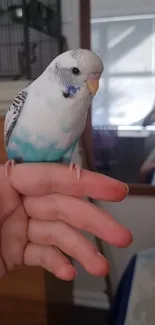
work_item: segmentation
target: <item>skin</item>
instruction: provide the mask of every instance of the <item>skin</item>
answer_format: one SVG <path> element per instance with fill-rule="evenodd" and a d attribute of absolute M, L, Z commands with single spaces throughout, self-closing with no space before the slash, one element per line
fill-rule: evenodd
<path fill-rule="evenodd" d="M 147 179 L 148 173 L 155 168 L 155 161 L 145 161 L 140 170 L 140 175 L 139 179 L 141 183 L 145 183 Z"/>
<path fill-rule="evenodd" d="M 66 254 L 78 260 L 89 273 L 98 276 L 105 276 L 109 271 L 109 263 L 104 257 L 100 255 L 94 245 L 86 238 L 81 234 L 79 230 L 87 231 L 102 239 L 108 243 L 120 247 L 127 247 L 132 241 L 132 236 L 130 231 L 113 219 L 113 217 L 98 207 L 83 198 L 87 196 L 97 200 L 103 200 L 116 202 L 124 199 L 128 193 L 128 189 L 125 184 L 102 175 L 84 170 L 81 171 L 81 179 L 77 180 L 75 173 L 71 173 L 66 165 L 50 164 L 37 164 L 22 164 L 16 165 L 11 169 L 7 180 L 4 175 L 4 166 L 0 166 L 0 220 L 1 224 L 0 231 L 0 277 L 3 277 L 6 273 L 23 264 L 37 266 L 41 266 L 54 274 L 59 278 L 68 281 L 74 279 L 76 275 L 76 271 L 67 258 Z"/>

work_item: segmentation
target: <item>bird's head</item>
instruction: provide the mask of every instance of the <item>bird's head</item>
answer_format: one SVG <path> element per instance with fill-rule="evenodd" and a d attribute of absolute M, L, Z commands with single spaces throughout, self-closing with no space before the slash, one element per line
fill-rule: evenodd
<path fill-rule="evenodd" d="M 48 68 L 48 72 L 50 77 L 57 83 L 61 86 L 63 96 L 66 98 L 71 98 L 77 94 L 83 87 L 87 87 L 90 93 L 93 97 L 95 95 L 98 89 L 99 85 L 99 80 L 104 69 L 102 61 L 98 55 L 90 50 L 79 49 L 77 50 L 71 50 L 63 53 L 54 59 Z"/>

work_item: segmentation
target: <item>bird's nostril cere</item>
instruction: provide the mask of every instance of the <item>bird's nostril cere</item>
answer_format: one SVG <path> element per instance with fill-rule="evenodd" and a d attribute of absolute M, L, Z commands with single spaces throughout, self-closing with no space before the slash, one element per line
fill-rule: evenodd
<path fill-rule="evenodd" d="M 92 73 L 92 74 L 88 76 L 88 80 L 99 80 L 100 78 L 100 74 L 98 73 Z"/>

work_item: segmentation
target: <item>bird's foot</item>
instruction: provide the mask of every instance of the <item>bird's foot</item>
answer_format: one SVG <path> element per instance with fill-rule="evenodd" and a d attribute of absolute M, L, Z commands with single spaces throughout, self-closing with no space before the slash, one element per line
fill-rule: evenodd
<path fill-rule="evenodd" d="M 15 165 L 16 164 L 15 160 L 9 160 L 5 163 L 4 170 L 5 176 L 7 179 L 10 171 L 10 169 L 12 169 Z"/>
<path fill-rule="evenodd" d="M 78 165 L 74 163 L 70 163 L 69 168 L 71 173 L 75 167 L 77 178 L 79 181 L 80 179 L 81 173 L 81 169 Z"/>

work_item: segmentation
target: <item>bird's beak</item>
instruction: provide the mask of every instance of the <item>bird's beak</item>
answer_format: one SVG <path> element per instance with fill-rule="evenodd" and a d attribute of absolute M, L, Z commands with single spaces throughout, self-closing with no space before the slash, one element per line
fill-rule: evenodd
<path fill-rule="evenodd" d="M 94 75 L 89 76 L 87 82 L 88 88 L 92 95 L 95 96 L 96 93 L 99 87 L 99 76 L 97 75 L 92 74 Z"/>

